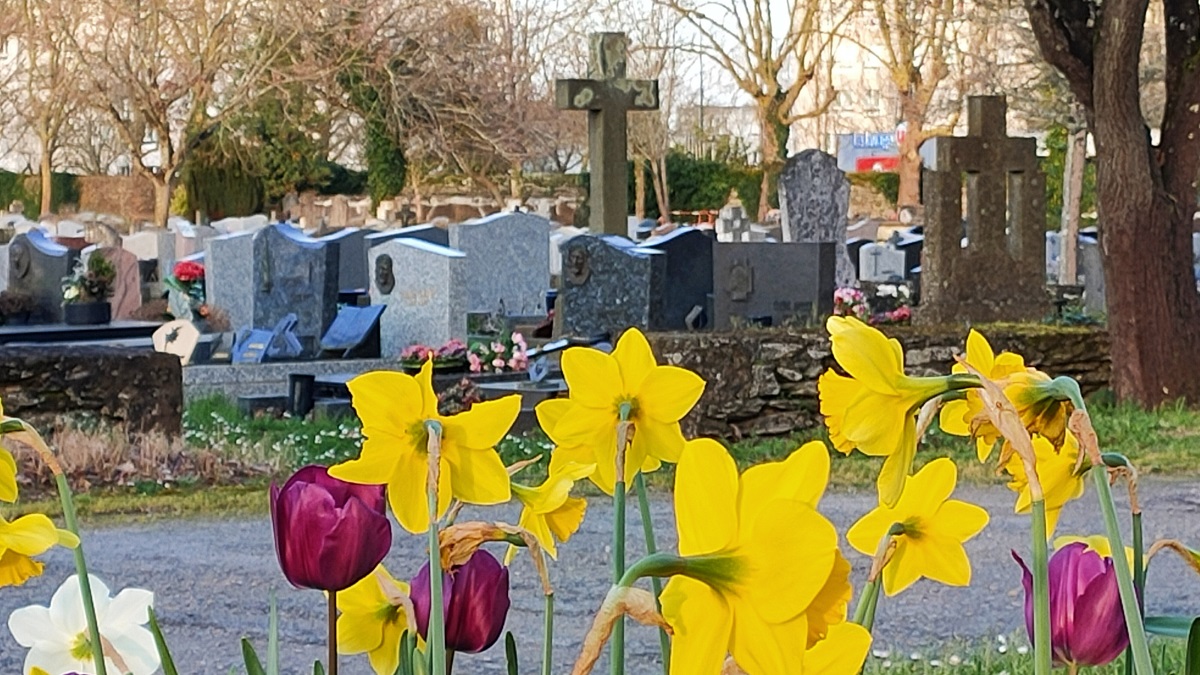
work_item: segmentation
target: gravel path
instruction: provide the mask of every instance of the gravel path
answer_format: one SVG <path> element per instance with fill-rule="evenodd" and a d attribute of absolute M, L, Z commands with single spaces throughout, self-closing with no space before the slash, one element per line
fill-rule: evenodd
<path fill-rule="evenodd" d="M 91 567 L 115 591 L 131 585 L 156 591 L 156 605 L 178 664 L 185 674 L 225 673 L 240 662 L 239 638 L 249 636 L 257 645 L 264 646 L 268 595 L 272 588 L 279 590 L 285 673 L 311 672 L 311 662 L 323 654 L 323 601 L 317 592 L 292 590 L 277 569 L 269 523 L 264 519 L 225 521 L 176 521 L 100 528 L 84 533 Z M 950 639 L 974 640 L 1020 629 L 1022 597 L 1018 570 L 1008 550 L 1027 551 L 1027 518 L 1011 514 L 1012 495 L 1000 487 L 960 489 L 955 496 L 982 505 L 993 515 L 988 529 L 967 545 L 975 573 L 970 588 L 950 588 L 923 580 L 897 598 L 880 599 L 877 646 L 905 650 L 928 648 Z M 561 549 L 561 560 L 551 568 L 556 587 L 555 672 L 567 672 L 591 617 L 608 587 L 609 504 L 594 499 L 580 533 Z M 1188 482 L 1151 482 L 1142 487 L 1148 542 L 1164 536 L 1200 545 L 1200 484 Z M 512 568 L 513 605 L 508 622 L 525 656 L 521 672 L 536 672 L 541 650 L 542 602 L 535 576 L 526 558 Z M 1200 613 L 1200 582 L 1175 556 L 1156 562 L 1150 576 L 1149 609 L 1150 613 Z M 54 589 L 73 569 L 70 556 L 61 550 L 46 556 L 46 574 L 22 587 L 0 589 L 0 626 L 14 609 L 32 603 L 47 604 Z M 828 494 L 821 509 L 842 531 L 871 507 L 873 494 L 863 491 Z M 629 629 L 629 673 L 656 674 L 657 636 L 647 628 Z M 1058 533 L 1098 533 L 1102 524 L 1091 487 L 1082 500 L 1067 507 Z M 399 535 L 387 564 L 398 577 L 410 576 L 420 566 L 422 539 Z M 460 673 L 503 673 L 503 649 L 495 648 L 481 655 L 459 657 Z M 0 628 L 0 673 L 18 673 L 25 654 L 6 629 Z M 664 495 L 652 500 L 656 526 L 663 548 L 673 546 L 674 532 L 670 501 Z M 365 657 L 343 658 L 343 675 L 369 675 Z M 851 551 L 856 587 L 864 577 L 869 561 Z M 630 523 L 630 557 L 642 550 L 637 521 Z M 515 522 L 515 509 L 489 510 L 494 519 Z"/>

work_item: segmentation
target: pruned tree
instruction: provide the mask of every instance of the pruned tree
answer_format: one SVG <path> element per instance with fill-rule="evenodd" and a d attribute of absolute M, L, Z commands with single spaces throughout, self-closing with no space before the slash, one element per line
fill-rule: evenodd
<path fill-rule="evenodd" d="M 1062 74 L 1083 110 L 1096 143 L 1098 206 L 1105 273 L 1114 388 L 1118 398 L 1153 405 L 1181 397 L 1200 402 L 1200 369 L 1193 355 L 1200 349 L 1200 307 L 1192 265 L 1192 235 L 1197 204 L 1197 180 L 1200 173 L 1200 70 L 1200 7 L 1195 0 L 1162 0 L 1163 103 L 1161 117 L 1146 123 L 1138 71 L 1147 42 L 1148 16 L 1154 16 L 1149 0 L 1024 0 L 1043 57 Z M 1151 125 L 1159 127 L 1157 142 L 1151 132 Z"/>
<path fill-rule="evenodd" d="M 769 207 L 767 196 L 771 193 L 786 156 L 791 125 L 798 120 L 823 114 L 834 100 L 833 91 L 817 92 L 812 98 L 814 106 L 797 109 L 801 93 L 817 76 L 821 55 L 827 51 L 831 39 L 853 10 L 854 2 L 835 7 L 818 0 L 654 0 L 678 13 L 698 34 L 697 49 L 720 65 L 731 77 L 739 89 L 753 99 L 757 112 L 761 136 L 762 190 L 758 216 L 764 218 Z"/>

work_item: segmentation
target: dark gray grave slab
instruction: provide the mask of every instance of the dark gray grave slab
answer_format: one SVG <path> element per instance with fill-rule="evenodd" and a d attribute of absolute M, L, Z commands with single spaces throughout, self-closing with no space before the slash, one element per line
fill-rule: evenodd
<path fill-rule="evenodd" d="M 642 330 L 661 330 L 666 270 L 666 256 L 657 250 L 639 247 L 625 237 L 610 235 L 579 235 L 562 244 L 563 267 L 556 307 L 561 314 L 561 331 L 567 335 L 586 336 L 608 333 L 614 338 L 627 328 L 636 327 Z"/>
<path fill-rule="evenodd" d="M 378 306 L 356 307 L 346 306 L 339 309 L 337 316 L 321 341 L 322 351 L 339 353 L 342 357 L 377 358 L 380 350 L 379 337 L 379 323 L 386 306 Z M 367 353 L 370 349 L 362 349 L 366 344 L 373 341 L 373 354 Z"/>
<path fill-rule="evenodd" d="M 338 291 L 360 290 L 365 291 L 369 282 L 369 272 L 366 266 L 367 262 L 367 238 L 373 231 L 357 228 L 346 228 L 338 232 L 323 237 L 319 241 L 334 243 L 338 245 Z"/>
<path fill-rule="evenodd" d="M 294 330 L 301 343 L 303 356 L 312 356 L 319 352 L 319 340 L 336 316 L 337 308 L 339 269 L 339 248 L 337 243 L 313 239 L 287 225 L 276 224 L 262 229 L 253 235 L 254 274 L 251 279 L 254 305 L 253 323 L 254 327 L 271 327 L 293 313 L 298 317 Z"/>
<path fill-rule="evenodd" d="M 691 227 L 681 227 L 667 234 L 649 239 L 638 246 L 660 251 L 666 255 L 664 292 L 659 329 L 665 330 L 686 330 L 712 327 L 712 317 L 708 305 L 713 289 L 713 247 L 715 243 L 713 230 L 702 230 Z"/>
<path fill-rule="evenodd" d="M 853 264 L 847 253 L 846 248 L 850 187 L 844 173 L 837 166 L 836 158 L 822 151 L 809 149 L 788 158 L 779 176 L 779 193 L 783 242 L 834 242 L 837 247 L 837 268 L 835 280 L 840 287 L 855 286 L 857 281 Z"/>
<path fill-rule="evenodd" d="M 775 326 L 795 323 L 808 324 L 832 312 L 835 285 L 836 247 L 833 242 L 819 243 L 762 243 L 716 244 L 713 253 L 714 279 L 714 329 L 726 330 L 740 323 L 769 323 Z"/>
<path fill-rule="evenodd" d="M 31 321 L 42 323 L 58 323 L 62 321 L 62 280 L 71 273 L 79 255 L 78 251 L 70 249 L 53 241 L 40 228 L 34 228 L 23 234 L 16 235 L 8 246 L 9 265 L 8 290 L 27 293 L 33 297 L 35 307 L 31 315 Z"/>

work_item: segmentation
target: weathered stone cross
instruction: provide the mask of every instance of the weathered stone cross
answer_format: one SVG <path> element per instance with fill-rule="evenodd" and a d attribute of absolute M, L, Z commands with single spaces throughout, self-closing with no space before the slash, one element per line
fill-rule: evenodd
<path fill-rule="evenodd" d="M 629 41 L 624 33 L 594 33 L 590 37 L 589 79 L 556 80 L 556 102 L 559 109 L 588 111 L 590 191 L 589 199 L 590 213 L 589 226 L 592 232 L 628 236 L 627 216 L 628 212 L 627 110 L 657 110 L 659 106 L 658 85 L 657 80 L 630 80 L 625 77 Z"/>

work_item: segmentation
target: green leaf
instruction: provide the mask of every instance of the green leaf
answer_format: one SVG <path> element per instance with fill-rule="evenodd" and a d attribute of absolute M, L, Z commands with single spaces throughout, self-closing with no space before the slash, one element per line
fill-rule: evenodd
<path fill-rule="evenodd" d="M 272 589 L 270 596 L 270 605 L 268 633 L 267 675 L 280 675 L 280 668 L 279 632 L 278 621 L 278 611 L 275 591 Z"/>
<path fill-rule="evenodd" d="M 323 664 L 318 660 L 314 662 L 313 675 L 325 675 L 325 670 Z"/>
<path fill-rule="evenodd" d="M 1189 631 L 1187 640 L 1186 675 L 1200 675 L 1200 617 L 1196 617 L 1192 622 Z"/>
<path fill-rule="evenodd" d="M 1186 616 L 1148 616 L 1145 620 L 1145 625 L 1147 632 L 1165 637 L 1188 638 L 1192 632 L 1194 622 L 1200 617 Z"/>
<path fill-rule="evenodd" d="M 178 675 L 175 664 L 167 646 L 159 624 L 157 620 L 157 616 L 153 608 L 149 608 L 148 613 L 150 630 L 154 638 L 164 675 Z"/>
<path fill-rule="evenodd" d="M 512 632 L 508 631 L 505 638 L 505 648 L 507 664 L 507 671 L 508 675 L 519 675 L 518 658 L 515 638 Z"/>
<path fill-rule="evenodd" d="M 243 655 L 245 663 L 247 675 L 267 675 L 258 656 L 253 646 L 247 638 L 242 638 L 241 642 Z"/>

